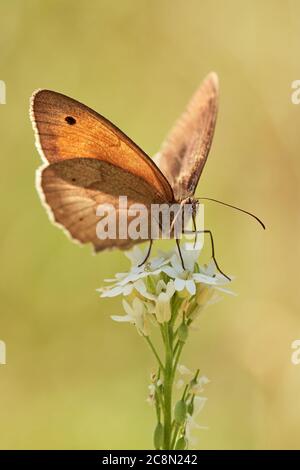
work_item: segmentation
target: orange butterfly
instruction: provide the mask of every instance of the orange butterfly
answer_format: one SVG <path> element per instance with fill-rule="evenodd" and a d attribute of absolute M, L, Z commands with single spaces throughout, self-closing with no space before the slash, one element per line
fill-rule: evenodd
<path fill-rule="evenodd" d="M 195 94 L 163 144 L 155 163 L 128 137 L 119 129 L 105 118 L 86 106 L 62 94 L 47 90 L 39 90 L 33 94 L 31 101 L 30 114 L 36 138 L 36 146 L 44 162 L 43 166 L 37 171 L 37 185 L 40 196 L 51 219 L 68 233 L 72 239 L 81 243 L 92 243 L 96 252 L 113 247 L 125 249 L 142 240 L 133 240 L 129 238 L 98 239 L 95 228 L 98 222 L 96 209 L 99 204 L 112 204 L 120 217 L 118 204 L 119 196 L 126 195 L 128 199 L 128 204 L 141 203 L 150 209 L 151 204 L 191 203 L 209 152 L 214 132 L 218 107 L 218 79 L 216 73 L 210 73 Z M 211 231 L 205 230 L 210 234 L 215 262 L 213 241 Z M 150 245 L 147 257 L 150 252 L 152 239 Z"/>

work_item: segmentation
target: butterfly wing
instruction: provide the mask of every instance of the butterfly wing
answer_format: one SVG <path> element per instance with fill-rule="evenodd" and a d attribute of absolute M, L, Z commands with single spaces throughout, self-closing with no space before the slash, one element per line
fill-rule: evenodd
<path fill-rule="evenodd" d="M 51 163 L 67 159 L 82 158 L 93 158 L 110 163 L 138 176 L 154 186 L 156 190 L 168 200 L 172 201 L 173 193 L 169 183 L 151 159 L 130 139 L 120 130 L 105 118 L 86 106 L 62 94 L 47 90 L 40 90 L 33 94 L 31 101 L 30 114 L 36 137 L 36 145 L 44 161 Z"/>
<path fill-rule="evenodd" d="M 39 193 L 53 221 L 66 230 L 72 238 L 82 243 L 92 243 L 96 251 L 114 247 L 126 248 L 140 240 L 133 240 L 128 237 L 101 240 L 97 237 L 96 228 L 99 218 L 96 213 L 97 206 L 103 203 L 112 205 L 116 210 L 118 222 L 120 215 L 119 196 L 128 196 L 128 204 L 141 203 L 148 207 L 153 203 L 173 202 L 174 197 L 173 192 L 167 180 L 148 156 L 122 132 L 106 119 L 84 105 L 59 93 L 42 89 L 34 94 L 31 101 L 31 117 L 36 136 L 37 147 L 45 163 L 37 173 Z"/>
<path fill-rule="evenodd" d="M 193 96 L 186 109 L 173 128 L 168 136 L 155 160 L 161 170 L 168 180 L 173 189 L 176 200 L 181 200 L 194 194 L 197 185 L 209 153 L 214 132 L 217 115 L 218 105 L 218 76 L 214 73 L 210 73 Z"/>
<path fill-rule="evenodd" d="M 165 202 L 149 183 L 138 177 L 116 166 L 98 159 L 82 158 L 75 158 L 58 161 L 44 167 L 38 173 L 38 185 L 44 203 L 52 221 L 64 229 L 71 238 L 81 243 L 91 243 L 96 251 L 117 247 L 125 250 L 135 243 L 141 242 L 151 238 L 151 204 L 161 204 Z M 145 238 L 133 240 L 127 232 L 131 222 L 138 214 L 127 209 L 133 204 L 142 204 L 146 212 L 148 232 Z M 112 216 L 112 225 L 104 230 L 111 230 L 107 237 L 100 239 L 97 230 L 97 226 L 101 220 L 107 213 L 102 212 L 101 217 L 97 210 L 99 206 L 103 209 L 108 207 Z M 120 203 L 119 196 L 127 196 L 126 205 Z"/>

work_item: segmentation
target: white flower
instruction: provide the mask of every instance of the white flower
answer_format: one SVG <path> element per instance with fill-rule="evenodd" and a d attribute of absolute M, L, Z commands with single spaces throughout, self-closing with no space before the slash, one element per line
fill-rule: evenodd
<path fill-rule="evenodd" d="M 159 379 L 155 382 L 156 378 L 156 373 L 153 377 L 153 381 L 154 380 L 148 387 L 149 391 L 149 394 L 146 400 L 150 405 L 153 405 L 155 401 L 155 393 L 157 388 L 161 386 L 163 382 L 161 381 L 163 380 Z M 152 376 L 151 379 L 152 381 Z"/>
<path fill-rule="evenodd" d="M 117 284 L 114 286 L 108 286 L 101 288 L 97 289 L 97 291 L 101 293 L 101 297 L 116 297 L 114 296 L 122 295 L 126 296 L 130 294 L 132 294 L 131 293 L 135 287 L 134 283 L 130 283 L 132 284 Z M 109 280 L 105 280 L 106 282 Z"/>
<path fill-rule="evenodd" d="M 181 364 L 182 365 L 178 365 L 177 369 L 180 374 L 183 375 L 192 375 L 193 373 L 192 371 L 185 366 Z"/>
<path fill-rule="evenodd" d="M 207 284 L 214 286 L 218 286 L 227 284 L 231 282 L 226 277 L 219 273 L 213 260 L 211 260 L 208 265 L 202 266 L 199 268 L 200 272 L 195 274 L 195 280 L 202 283 Z M 233 276 L 230 276 L 231 280 L 233 280 Z M 225 293 L 226 292 L 228 291 L 224 289 Z M 219 290 L 224 290 L 220 288 L 219 288 Z M 231 293 L 230 291 L 227 292 Z"/>
<path fill-rule="evenodd" d="M 185 380 L 179 379 L 176 384 L 176 388 L 178 389 L 182 388 L 185 382 L 183 381 Z"/>
<path fill-rule="evenodd" d="M 171 299 L 175 292 L 174 284 L 171 279 L 167 284 L 161 279 L 153 286 L 152 292 L 148 292 L 145 284 L 142 281 L 142 285 L 135 286 L 136 288 L 141 295 L 146 299 L 150 301 L 146 303 L 149 313 L 156 314 L 156 319 L 159 323 L 163 323 L 169 321 L 171 317 L 171 304 L 170 306 Z"/>
<path fill-rule="evenodd" d="M 207 397 L 199 396 L 197 395 L 203 391 L 203 386 L 207 384 L 211 381 L 205 376 L 202 376 L 197 379 L 196 384 L 193 385 L 191 389 L 192 393 L 194 393 L 193 406 L 193 411 L 192 415 L 188 413 L 187 418 L 185 432 L 185 437 L 190 447 L 195 446 L 197 441 L 192 434 L 195 429 L 206 429 L 207 427 L 199 425 L 196 421 L 199 414 L 202 410 L 207 400 Z"/>
<path fill-rule="evenodd" d="M 162 293 L 159 297 L 156 306 L 156 317 L 158 322 L 162 324 L 162 323 L 170 321 L 171 315 L 170 300 L 166 293 Z"/>
<path fill-rule="evenodd" d="M 156 389 L 155 384 L 151 384 L 148 386 L 149 392 L 149 394 L 146 400 L 150 405 L 153 405 L 155 401 L 155 391 Z"/>
<path fill-rule="evenodd" d="M 193 276 L 194 276 L 193 269 L 194 271 L 194 263 L 190 262 L 191 263 L 186 263 L 186 256 L 184 259 L 184 264 L 186 269 L 183 269 L 181 261 L 178 255 L 174 254 L 170 260 L 171 266 L 167 265 L 162 267 L 162 271 L 166 273 L 169 277 L 174 279 L 174 286 L 176 291 L 182 291 L 185 289 L 193 296 L 196 292 L 196 287 Z M 188 253 L 195 253 L 192 251 Z"/>
<path fill-rule="evenodd" d="M 182 266 L 181 259 L 177 250 L 170 253 L 163 253 L 140 266 L 138 265 L 145 259 L 145 253 L 139 247 L 135 247 L 125 255 L 131 260 L 132 265 L 129 272 L 117 273 L 114 279 L 107 279 L 112 285 L 99 289 L 102 297 L 113 297 L 121 295 L 130 299 L 135 298 L 132 306 L 127 302 L 123 302 L 126 315 L 113 317 L 114 321 L 129 322 L 135 324 L 139 332 L 145 335 L 149 335 L 148 326 L 149 322 L 155 324 L 168 322 L 171 318 L 172 313 L 171 304 L 172 300 L 176 294 L 175 305 L 181 310 L 177 313 L 175 325 L 182 320 L 182 315 L 186 314 L 193 323 L 204 307 L 219 300 L 218 292 L 233 293 L 221 286 L 229 282 L 225 277 L 218 273 L 214 261 L 203 267 L 199 267 L 197 261 L 199 254 L 199 250 L 189 250 L 181 248 L 185 269 Z"/>
<path fill-rule="evenodd" d="M 145 253 L 139 247 L 135 247 L 130 251 L 125 253 L 127 257 L 131 260 L 132 266 L 129 272 L 125 273 L 117 273 L 114 279 L 106 279 L 105 282 L 110 282 L 114 285 L 102 288 L 96 290 L 101 293 L 101 297 L 112 297 L 120 295 L 129 295 L 136 288 L 143 296 L 146 289 L 145 285 L 143 288 L 142 278 L 143 279 L 151 275 L 159 275 L 161 272 L 164 265 L 168 263 L 168 258 L 161 256 L 152 259 L 141 266 L 138 265 L 145 259 Z"/>
<path fill-rule="evenodd" d="M 144 303 L 137 297 L 135 297 L 131 306 L 127 301 L 123 299 L 123 305 L 126 315 L 118 316 L 115 315 L 111 316 L 112 319 L 119 322 L 127 322 L 131 323 L 135 325 L 139 333 L 144 334 L 142 335 L 148 336 L 149 332 L 147 314 L 146 308 Z"/>
<path fill-rule="evenodd" d="M 207 429 L 207 427 L 205 426 L 200 426 L 196 421 L 196 419 L 199 414 L 202 410 L 208 398 L 204 397 L 200 397 L 196 396 L 194 399 L 194 406 L 193 415 L 188 414 L 187 417 L 186 425 L 185 430 L 185 437 L 190 447 L 192 447 L 196 445 L 197 441 L 197 439 L 192 435 L 194 430 L 197 429 Z"/>
<path fill-rule="evenodd" d="M 155 384 L 151 383 L 152 384 L 148 385 L 148 387 L 150 395 L 154 395 L 155 393 L 155 388 L 156 390 Z"/>
<path fill-rule="evenodd" d="M 157 291 L 159 292 L 155 299 L 155 308 L 156 318 L 159 323 L 163 323 L 169 321 L 171 317 L 171 304 L 170 306 L 171 299 L 175 292 L 175 289 L 173 281 L 168 282 L 167 286 L 161 279 L 157 286 Z"/>
<path fill-rule="evenodd" d="M 196 302 L 199 307 L 203 307 L 210 303 L 215 294 L 215 288 L 211 286 L 209 286 L 205 284 L 200 283 L 197 287 Z"/>
<path fill-rule="evenodd" d="M 196 384 L 195 383 L 192 387 L 191 390 L 196 396 L 204 391 L 204 385 L 208 384 L 211 381 L 205 376 L 201 376 L 197 379 Z"/>
<path fill-rule="evenodd" d="M 177 367 L 177 371 L 183 376 L 189 376 L 193 374 L 193 372 L 189 370 L 186 366 L 182 365 L 178 365 Z M 183 379 L 181 378 L 177 381 L 176 386 L 177 390 L 178 389 L 182 388 L 185 383 Z"/>
<path fill-rule="evenodd" d="M 196 291 L 196 284 L 201 283 L 216 286 L 227 284 L 229 280 L 217 272 L 214 262 L 211 262 L 207 267 L 198 269 L 201 272 L 195 272 L 195 265 L 199 256 L 199 250 L 187 250 L 183 247 L 181 250 L 185 269 L 183 268 L 181 260 L 177 253 L 172 256 L 169 264 L 162 266 L 161 270 L 167 274 L 170 277 L 174 279 L 174 285 L 176 290 L 180 292 L 186 289 L 190 295 L 195 295 Z"/>
<path fill-rule="evenodd" d="M 143 296 L 149 300 L 156 302 L 158 299 L 161 293 L 167 293 L 170 299 L 175 292 L 175 290 L 173 280 L 170 280 L 166 285 L 166 283 L 163 279 L 159 279 L 155 284 L 153 281 L 153 285 L 151 289 L 151 292 L 147 291 L 146 287 L 145 286 L 145 291 L 143 293 L 140 289 L 140 292 Z"/>
<path fill-rule="evenodd" d="M 125 255 L 131 262 L 132 267 L 137 267 L 144 261 L 146 254 L 147 250 L 143 250 L 138 246 L 134 246 L 132 249 L 125 252 Z M 166 260 L 168 257 L 168 255 L 164 253 L 161 253 L 161 256 L 152 259 L 146 262 L 155 268 L 159 266 L 161 260 Z"/>

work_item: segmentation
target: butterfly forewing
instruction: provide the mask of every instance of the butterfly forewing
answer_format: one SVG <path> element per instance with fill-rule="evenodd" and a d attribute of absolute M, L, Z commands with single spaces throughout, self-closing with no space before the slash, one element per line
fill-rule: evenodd
<path fill-rule="evenodd" d="M 92 243 L 96 251 L 114 247 L 127 248 L 143 239 L 133 240 L 128 236 L 99 239 L 96 230 L 99 219 L 96 212 L 99 204 L 109 204 L 115 208 L 117 227 L 120 216 L 119 200 L 119 196 L 127 196 L 129 208 L 131 204 L 142 204 L 150 210 L 151 204 L 172 202 L 174 198 L 170 185 L 159 169 L 145 153 L 114 125 L 91 109 L 80 103 L 59 93 L 41 89 L 33 95 L 31 103 L 31 117 L 36 134 L 37 146 L 45 163 L 38 171 L 37 175 L 39 192 L 51 219 L 67 232 L 73 239 L 83 243 Z M 127 213 L 125 217 L 129 226 L 132 216 Z M 149 221 L 149 234 L 151 227 L 151 221 Z"/>
<path fill-rule="evenodd" d="M 181 200 L 194 194 L 211 146 L 216 122 L 218 106 L 218 79 L 216 73 L 210 73 L 193 96 L 186 109 L 174 126 L 163 145 L 156 159 L 157 164 L 164 174 L 172 187 L 176 200 Z"/>
<path fill-rule="evenodd" d="M 37 146 L 43 158 L 50 163 L 67 159 L 82 158 L 93 158 L 108 162 L 143 179 L 149 183 L 168 201 L 173 201 L 173 192 L 167 180 L 153 162 L 137 145 L 115 126 L 105 118 L 86 106 L 62 94 L 47 90 L 40 90 L 33 95 L 31 105 L 31 117 L 36 132 Z"/>

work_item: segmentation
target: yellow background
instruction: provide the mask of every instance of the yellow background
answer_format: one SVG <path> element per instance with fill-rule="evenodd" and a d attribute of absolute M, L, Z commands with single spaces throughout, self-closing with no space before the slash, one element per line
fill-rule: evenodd
<path fill-rule="evenodd" d="M 206 209 L 206 224 L 214 233 L 218 260 L 225 271 L 236 276 L 232 288 L 239 294 L 207 309 L 203 315 L 200 330 L 193 334 L 181 361 L 189 367 L 198 367 L 212 380 L 205 391 L 209 399 L 200 421 L 210 429 L 199 431 L 201 449 L 253 449 L 300 448 L 300 367 L 291 363 L 291 341 L 300 338 L 299 300 L 299 139 L 300 107 L 291 103 L 291 82 L 299 78 L 300 1 L 179 0 L 73 1 L 12 1 L 0 3 L 0 78 L 7 84 L 7 104 L 0 107 L 1 200 L 0 287 L 1 291 L 0 338 L 7 344 L 7 365 L 0 367 L 0 448 L 151 448 L 154 411 L 145 402 L 149 375 L 154 364 L 151 354 L 132 326 L 113 323 L 109 315 L 121 313 L 120 300 L 99 299 L 95 289 L 103 284 L 103 280 L 128 267 L 123 253 L 113 252 L 92 256 L 89 247 L 80 248 L 70 242 L 61 231 L 50 225 L 34 186 L 35 169 L 40 165 L 28 116 L 28 99 L 34 89 L 44 87 L 63 92 L 87 104 L 113 121 L 151 155 L 157 151 L 163 138 L 204 76 L 212 69 L 219 74 L 221 91 L 220 111 L 212 150 L 197 192 L 239 205 L 258 214 L 268 226 L 265 233 L 252 219 L 208 202 Z M 202 260 L 209 259 L 208 246 Z"/>

